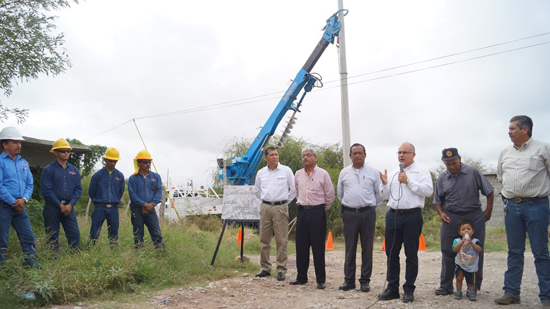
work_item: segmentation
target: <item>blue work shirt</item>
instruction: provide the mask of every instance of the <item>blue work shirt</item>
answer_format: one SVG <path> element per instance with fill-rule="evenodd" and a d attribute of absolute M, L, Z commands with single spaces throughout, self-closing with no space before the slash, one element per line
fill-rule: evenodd
<path fill-rule="evenodd" d="M 33 179 L 28 162 L 19 155 L 17 155 L 15 162 L 7 153 L 3 152 L 0 156 L 0 199 L 9 205 L 13 205 L 13 204 L 17 198 L 23 198 L 30 199 L 33 191 Z"/>
<path fill-rule="evenodd" d="M 48 205 L 59 207 L 61 204 L 61 200 L 68 201 L 68 204 L 75 205 L 81 197 L 82 190 L 80 174 L 76 167 L 67 162 L 65 168 L 62 167 L 56 159 L 55 161 L 46 166 L 42 172 L 41 177 L 41 192 L 47 206 Z"/>
<path fill-rule="evenodd" d="M 162 193 L 163 187 L 160 175 L 154 172 L 150 171 L 147 177 L 145 177 L 138 172 L 129 177 L 128 185 L 128 189 L 130 197 L 131 203 L 131 207 L 143 207 L 147 203 L 151 203 L 155 205 L 159 203 L 162 197 Z"/>
<path fill-rule="evenodd" d="M 111 173 L 104 167 L 93 175 L 90 182 L 88 193 L 94 203 L 113 204 L 119 204 L 125 189 L 125 181 L 124 176 L 118 169 L 114 169 Z"/>

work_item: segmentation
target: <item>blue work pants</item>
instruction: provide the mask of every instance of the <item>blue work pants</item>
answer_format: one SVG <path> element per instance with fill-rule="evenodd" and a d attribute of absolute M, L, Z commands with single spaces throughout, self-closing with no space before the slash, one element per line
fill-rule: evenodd
<path fill-rule="evenodd" d="M 66 216 L 61 213 L 61 209 L 57 206 L 45 205 L 43 211 L 45 231 L 48 236 L 48 241 L 54 250 L 55 251 L 59 250 L 59 238 L 60 224 L 62 225 L 65 232 L 68 243 L 72 248 L 78 248 L 80 240 L 80 232 L 76 216 L 73 205 L 70 214 Z"/>
<path fill-rule="evenodd" d="M 6 254 L 5 252 L 8 246 L 8 237 L 10 229 L 12 225 L 19 238 L 22 249 L 26 256 L 24 261 L 30 266 L 34 266 L 38 267 L 35 248 L 35 239 L 26 210 L 19 214 L 10 205 L 0 202 L 0 264 L 4 263 L 6 259 Z"/>
<path fill-rule="evenodd" d="M 524 255 L 526 243 L 526 233 L 528 235 L 531 248 L 535 261 L 534 261 L 539 287 L 539 297 L 541 301 L 550 301 L 550 259 L 548 247 L 548 232 L 550 211 L 549 206 L 549 201 L 546 197 L 535 200 L 528 201 L 517 204 L 510 200 L 505 200 L 506 209 L 505 220 L 508 248 L 508 268 L 505 273 L 503 290 L 508 294 L 516 298 L 520 298 L 520 290 L 524 265 Z"/>
<path fill-rule="evenodd" d="M 143 247 L 144 245 L 144 225 L 147 226 L 149 233 L 154 244 L 157 249 L 165 249 L 165 245 L 162 237 L 158 218 L 155 210 L 150 212 L 145 215 L 142 214 L 142 208 L 132 207 L 131 210 L 132 214 L 131 217 L 131 221 L 133 226 L 134 242 L 136 248 Z"/>
<path fill-rule="evenodd" d="M 107 220 L 108 236 L 109 240 L 112 245 L 117 244 L 118 240 L 119 220 L 119 214 L 118 207 L 114 206 L 110 208 L 104 206 L 94 205 L 94 209 L 92 215 L 92 221 L 90 231 L 90 238 L 94 246 L 99 237 L 103 223 Z"/>

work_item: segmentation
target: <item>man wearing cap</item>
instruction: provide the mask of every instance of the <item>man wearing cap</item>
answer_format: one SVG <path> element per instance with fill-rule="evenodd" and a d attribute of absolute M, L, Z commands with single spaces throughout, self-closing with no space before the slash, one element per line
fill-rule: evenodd
<path fill-rule="evenodd" d="M 355 279 L 356 275 L 356 254 L 358 240 L 361 245 L 361 272 L 359 280 L 361 292 L 370 292 L 370 282 L 372 271 L 372 262 L 374 235 L 376 222 L 376 208 L 383 202 L 380 193 L 380 180 L 379 171 L 365 164 L 366 152 L 364 145 L 356 143 L 350 147 L 350 157 L 353 164 L 341 170 L 338 181 L 337 194 L 341 202 L 345 245 L 345 258 L 344 271 L 345 281 L 338 289 L 345 291 L 356 289 Z"/>
<path fill-rule="evenodd" d="M 259 277 L 271 276 L 271 269 L 272 265 L 269 257 L 271 249 L 271 243 L 272 237 L 274 234 L 277 250 L 276 258 L 277 266 L 277 280 L 284 281 L 286 277 L 288 254 L 287 250 L 288 240 L 288 205 L 295 197 L 295 178 L 290 168 L 279 163 L 279 157 L 278 150 L 274 147 L 268 147 L 264 153 L 264 159 L 268 164 L 258 171 L 256 175 L 254 192 L 256 197 L 262 201 L 260 208 L 260 235 L 261 253 L 260 257 L 261 271 L 254 276 Z"/>
<path fill-rule="evenodd" d="M 63 227 L 69 244 L 72 248 L 78 248 L 80 240 L 80 233 L 75 211 L 73 207 L 81 197 L 82 190 L 80 174 L 77 168 L 68 162 L 69 156 L 72 149 L 66 139 L 60 138 L 54 144 L 50 152 L 54 154 L 57 159 L 44 168 L 41 175 L 41 192 L 45 202 L 43 212 L 45 231 L 48 236 L 48 242 L 56 252 L 59 248 L 59 235 L 60 223 Z"/>
<path fill-rule="evenodd" d="M 310 257 L 310 246 L 312 251 L 317 285 L 317 289 L 324 289 L 326 280 L 325 263 L 325 244 L 327 224 L 326 212 L 330 207 L 335 198 L 334 191 L 334 187 L 327 171 L 317 166 L 317 151 L 311 147 L 307 147 L 302 150 L 302 161 L 304 168 L 297 171 L 295 177 L 296 195 L 297 203 L 296 244 L 296 257 L 297 275 L 296 280 L 290 282 L 291 285 L 298 285 L 308 283 L 308 272 Z"/>
<path fill-rule="evenodd" d="M 504 275 L 504 295 L 494 300 L 498 304 L 504 305 L 520 303 L 521 284 L 524 265 L 524 256 L 527 234 L 533 256 L 539 287 L 539 297 L 544 307 L 550 307 L 550 257 L 548 247 L 548 232 L 550 211 L 548 195 L 550 194 L 550 144 L 532 138 L 533 121 L 530 117 L 523 115 L 517 115 L 510 120 L 508 134 L 513 144 L 505 148 L 500 154 L 497 166 L 497 179 L 502 182 L 503 187 L 501 192 L 505 208 L 505 225 L 507 237 L 508 251 L 507 269 Z"/>
<path fill-rule="evenodd" d="M 124 192 L 125 184 L 124 175 L 115 167 L 119 159 L 119 151 L 115 148 L 109 148 L 104 155 L 104 160 L 105 166 L 93 175 L 91 179 L 88 192 L 89 196 L 94 204 L 94 209 L 92 215 L 92 220 L 90 232 L 90 238 L 94 246 L 97 241 L 104 221 L 107 221 L 109 240 L 112 245 L 116 245 L 118 240 L 119 220 L 119 215 L 118 206 L 121 202 L 121 199 Z"/>
<path fill-rule="evenodd" d="M 149 233 L 156 249 L 165 249 L 158 218 L 154 207 L 161 201 L 163 187 L 160 175 L 150 170 L 152 161 L 153 160 L 150 154 L 147 150 L 143 150 L 138 153 L 134 160 L 137 171 L 128 179 L 128 189 L 131 201 L 130 205 L 131 209 L 131 221 L 133 226 L 134 242 L 136 248 L 144 247 L 144 226 L 147 226 Z"/>
<path fill-rule="evenodd" d="M 453 240 L 462 237 L 458 232 L 458 223 L 465 218 L 472 221 L 476 237 L 485 245 L 485 222 L 491 218 L 494 196 L 493 187 L 482 173 L 477 169 L 461 162 L 461 158 L 456 148 L 447 148 L 442 151 L 442 160 L 447 169 L 438 177 L 433 202 L 435 208 L 441 219 L 440 239 L 442 258 L 442 264 L 439 288 L 435 290 L 435 295 L 447 295 L 453 293 L 453 278 L 455 267 L 455 258 L 456 254 L 453 250 Z M 475 281 L 476 290 L 480 290 L 483 277 L 483 250 L 479 255 L 479 263 Z M 479 198 L 479 191 L 487 197 L 487 208 L 482 211 L 482 204 Z"/>
<path fill-rule="evenodd" d="M 380 173 L 382 183 L 380 189 L 382 198 L 388 198 L 387 206 L 391 209 L 386 213 L 385 240 L 387 260 L 387 276 L 388 285 L 386 290 L 377 296 L 381 300 L 389 300 L 399 298 L 400 260 L 399 254 L 403 245 L 406 257 L 405 283 L 403 285 L 404 294 L 402 300 L 405 304 L 414 301 L 415 282 L 418 274 L 418 255 L 419 241 L 423 224 L 423 219 L 421 211 L 425 203 L 425 198 L 433 193 L 433 186 L 430 172 L 414 161 L 416 155 L 415 148 L 411 143 L 405 142 L 398 149 L 399 169 L 394 169 L 389 175 L 385 169 L 384 174 Z"/>
<path fill-rule="evenodd" d="M 0 159 L 0 265 L 4 263 L 6 258 L 5 252 L 8 246 L 8 237 L 11 225 L 17 234 L 25 256 L 25 262 L 30 266 L 38 267 L 35 248 L 35 239 L 25 207 L 26 202 L 31 198 L 33 187 L 33 178 L 29 168 L 28 162 L 20 156 L 22 136 L 16 128 L 12 127 L 6 127 L 0 133 L 0 138 L 3 149 Z"/>

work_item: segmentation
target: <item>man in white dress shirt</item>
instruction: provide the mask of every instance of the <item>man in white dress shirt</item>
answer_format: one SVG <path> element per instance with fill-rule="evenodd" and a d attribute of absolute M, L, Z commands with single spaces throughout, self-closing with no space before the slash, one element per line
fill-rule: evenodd
<path fill-rule="evenodd" d="M 414 146 L 407 142 L 400 146 L 397 153 L 400 164 L 400 168 L 393 170 L 388 176 L 387 169 L 384 174 L 380 173 L 381 183 L 380 190 L 382 198 L 388 198 L 387 206 L 391 209 L 386 214 L 385 238 L 387 261 L 387 277 L 388 285 L 386 290 L 378 296 L 380 300 L 389 300 L 399 298 L 400 251 L 403 244 L 406 257 L 406 265 L 403 302 L 408 303 L 414 301 L 415 282 L 418 274 L 418 258 L 417 253 L 419 246 L 419 238 L 421 234 L 423 223 L 421 211 L 425 203 L 425 198 L 433 193 L 433 185 L 431 176 L 428 170 L 418 165 L 414 160 L 416 154 Z"/>
<path fill-rule="evenodd" d="M 288 205 L 295 197 L 295 178 L 290 168 L 279 163 L 279 157 L 278 150 L 273 147 L 268 147 L 265 151 L 264 158 L 268 165 L 259 170 L 256 176 L 254 193 L 262 202 L 260 208 L 260 233 L 261 253 L 260 258 L 261 270 L 255 277 L 265 277 L 271 275 L 271 269 L 272 265 L 270 261 L 271 239 L 274 234 L 277 250 L 276 259 L 278 276 L 277 274 L 277 280 L 284 281 L 286 277 L 288 253 L 287 251 L 288 239 L 288 223 L 289 219 L 288 210 Z"/>

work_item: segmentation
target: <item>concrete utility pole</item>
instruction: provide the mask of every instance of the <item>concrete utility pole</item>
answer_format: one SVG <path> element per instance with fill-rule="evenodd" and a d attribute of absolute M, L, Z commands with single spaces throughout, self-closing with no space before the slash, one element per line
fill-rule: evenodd
<path fill-rule="evenodd" d="M 342 137 L 343 157 L 344 167 L 351 165 L 351 160 L 348 153 L 351 145 L 350 140 L 349 106 L 348 101 L 347 64 L 346 59 L 345 36 L 344 15 L 341 11 L 339 14 L 339 19 L 341 26 L 339 33 L 339 46 L 338 50 L 339 54 L 339 66 L 341 90 L 342 128 Z M 338 0 L 338 10 L 343 10 L 343 0 Z"/>

